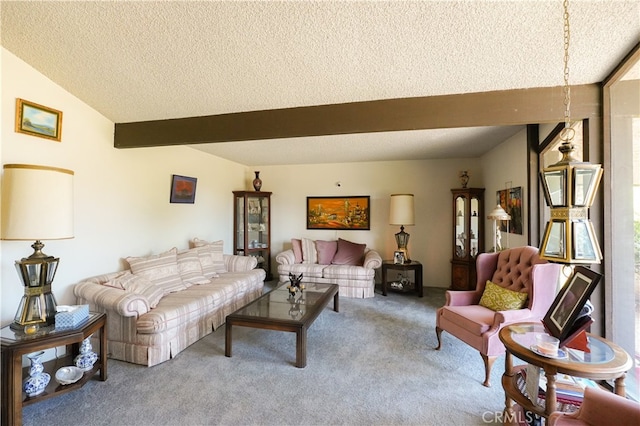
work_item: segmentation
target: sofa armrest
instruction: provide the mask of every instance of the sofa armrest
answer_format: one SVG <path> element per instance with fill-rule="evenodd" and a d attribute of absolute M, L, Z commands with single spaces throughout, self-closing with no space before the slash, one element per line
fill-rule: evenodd
<path fill-rule="evenodd" d="M 226 269 L 230 272 L 243 272 L 252 270 L 256 268 L 257 264 L 257 258 L 253 256 L 231 255 L 225 254 L 223 256 Z"/>
<path fill-rule="evenodd" d="M 378 252 L 374 250 L 368 250 L 365 254 L 363 263 L 363 267 L 369 269 L 376 269 L 382 266 L 382 259 Z"/>
<path fill-rule="evenodd" d="M 150 310 L 148 301 L 144 296 L 113 287 L 97 284 L 93 282 L 82 282 L 74 285 L 73 292 L 77 299 L 77 304 L 90 304 L 90 310 L 94 310 L 102 312 L 112 311 L 121 316 L 126 317 L 138 317 L 146 313 Z"/>
<path fill-rule="evenodd" d="M 293 264 L 295 263 L 295 257 L 294 253 L 292 249 L 287 250 L 280 253 L 276 256 L 276 261 L 277 263 L 282 265 Z"/>

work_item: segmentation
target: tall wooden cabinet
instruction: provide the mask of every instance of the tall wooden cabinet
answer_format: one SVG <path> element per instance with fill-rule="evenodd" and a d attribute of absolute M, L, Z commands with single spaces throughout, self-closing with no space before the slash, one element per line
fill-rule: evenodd
<path fill-rule="evenodd" d="M 460 188 L 451 190 L 453 201 L 453 253 L 451 262 L 452 266 L 452 290 L 473 290 L 476 286 L 476 258 L 478 254 L 484 251 L 484 188 Z"/>
<path fill-rule="evenodd" d="M 257 258 L 258 262 L 258 267 L 266 270 L 266 280 L 272 280 L 270 254 L 271 243 L 270 245 L 270 202 L 271 192 L 249 191 L 233 191 L 234 197 L 234 248 L 235 254 L 253 256 Z"/>

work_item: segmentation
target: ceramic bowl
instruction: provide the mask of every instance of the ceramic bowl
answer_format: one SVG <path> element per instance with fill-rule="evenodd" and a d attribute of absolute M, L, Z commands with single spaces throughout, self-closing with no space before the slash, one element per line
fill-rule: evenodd
<path fill-rule="evenodd" d="M 84 373 L 80 368 L 73 366 L 66 366 L 58 369 L 55 375 L 56 381 L 60 384 L 64 385 L 71 384 L 76 382 L 81 379 Z"/>

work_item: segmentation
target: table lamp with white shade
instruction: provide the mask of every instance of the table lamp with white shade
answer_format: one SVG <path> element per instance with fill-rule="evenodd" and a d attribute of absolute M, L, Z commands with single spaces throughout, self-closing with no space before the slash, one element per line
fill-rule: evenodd
<path fill-rule="evenodd" d="M 414 225 L 415 220 L 414 215 L 414 194 L 392 194 L 391 196 L 389 222 L 392 225 L 398 225 L 401 227 L 399 232 L 395 234 L 395 237 L 397 245 L 397 250 L 404 253 L 404 257 L 405 263 L 410 263 L 410 260 L 407 247 L 408 245 L 410 234 L 404 231 L 404 226 Z"/>
<path fill-rule="evenodd" d="M 486 218 L 494 221 L 494 252 L 502 250 L 501 239 L 501 235 L 500 226 L 498 226 L 498 221 L 507 221 L 507 236 L 509 231 L 508 228 L 508 222 L 512 217 L 498 204 L 489 214 Z"/>
<path fill-rule="evenodd" d="M 24 293 L 12 324 L 12 328 L 26 331 L 35 327 L 55 324 L 56 301 L 51 288 L 60 259 L 42 252 L 44 245 L 41 241 L 73 238 L 73 171 L 54 167 L 22 164 L 5 164 L 3 168 L 2 185 L 2 210 L 0 235 L 3 240 L 24 240 L 35 241 L 31 246 L 35 251 L 29 256 L 14 263 L 24 287 Z"/>

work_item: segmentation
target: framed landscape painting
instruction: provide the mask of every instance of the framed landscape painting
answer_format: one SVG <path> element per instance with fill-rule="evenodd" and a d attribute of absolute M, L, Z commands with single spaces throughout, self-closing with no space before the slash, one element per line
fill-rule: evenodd
<path fill-rule="evenodd" d="M 62 112 L 57 110 L 18 98 L 16 104 L 16 113 L 15 132 L 22 133 L 57 141 L 61 141 Z"/>
<path fill-rule="evenodd" d="M 173 175 L 171 188 L 170 203 L 189 203 L 193 204 L 195 201 L 195 197 L 197 178 L 195 178 L 177 175 Z"/>
<path fill-rule="evenodd" d="M 349 196 L 347 197 L 307 197 L 307 229 L 359 230 L 370 230 L 370 196 Z"/>

